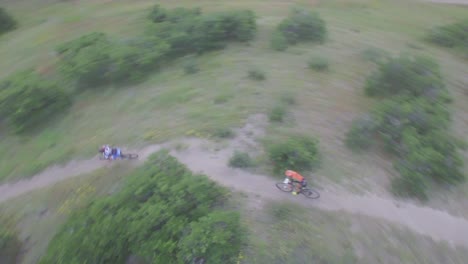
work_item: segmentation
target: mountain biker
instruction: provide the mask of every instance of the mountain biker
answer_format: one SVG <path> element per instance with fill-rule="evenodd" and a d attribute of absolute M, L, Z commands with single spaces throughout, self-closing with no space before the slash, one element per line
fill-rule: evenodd
<path fill-rule="evenodd" d="M 112 153 L 112 148 L 108 145 L 103 145 L 99 150 L 99 152 L 103 154 L 103 156 L 105 159 L 109 159 L 109 158 Z"/>
<path fill-rule="evenodd" d="M 291 170 L 286 170 L 285 173 L 286 177 L 285 182 L 288 180 L 292 182 L 292 183 L 295 188 L 292 193 L 293 195 L 297 195 L 301 190 L 301 189 L 307 185 L 307 183 L 304 177 L 295 171 Z"/>
<path fill-rule="evenodd" d="M 121 157 L 121 152 L 120 148 L 112 147 L 111 147 L 108 145 L 103 145 L 99 150 L 99 152 L 103 153 L 104 158 L 113 160 L 117 158 Z"/>
<path fill-rule="evenodd" d="M 112 153 L 111 159 L 116 159 L 121 157 L 121 149 L 116 147 L 114 148 L 112 148 L 111 155 Z"/>

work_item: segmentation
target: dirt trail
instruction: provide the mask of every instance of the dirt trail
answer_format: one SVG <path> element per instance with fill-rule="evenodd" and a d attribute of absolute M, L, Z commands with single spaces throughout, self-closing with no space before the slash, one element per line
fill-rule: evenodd
<path fill-rule="evenodd" d="M 453 216 L 445 212 L 426 207 L 421 207 L 411 204 L 383 198 L 373 195 L 357 196 L 335 188 L 323 187 L 320 200 L 310 200 L 303 197 L 281 192 L 274 187 L 275 179 L 264 175 L 259 175 L 243 170 L 231 168 L 227 166 L 228 159 L 234 150 L 247 150 L 251 153 L 255 153 L 257 143 L 255 139 L 263 134 L 262 128 L 266 121 L 264 116 L 257 115 L 250 118 L 245 127 L 237 131 L 235 139 L 231 140 L 229 144 L 217 151 L 214 143 L 206 140 L 196 139 L 186 139 L 175 141 L 186 146 L 184 150 L 171 150 L 171 154 L 177 158 L 189 168 L 196 172 L 201 172 L 207 175 L 212 179 L 229 188 L 251 194 L 262 200 L 287 200 L 297 202 L 308 208 L 313 207 L 331 211 L 344 211 L 378 218 L 407 227 L 418 233 L 456 245 L 468 247 L 468 223 L 466 219 Z M 0 203 L 33 190 L 49 186 L 62 180 L 87 173 L 104 166 L 112 166 L 112 164 L 95 158 L 91 160 L 72 162 L 63 167 L 54 166 L 30 179 L 10 184 L 0 185 Z M 128 161 L 133 167 L 140 164 L 152 153 L 162 148 L 170 148 L 174 142 L 170 142 L 160 145 L 153 145 L 139 151 L 140 159 L 136 161 Z"/>
<path fill-rule="evenodd" d="M 468 0 L 424 0 L 422 1 L 428 2 L 444 4 L 451 4 L 464 5 L 468 5 Z"/>
<path fill-rule="evenodd" d="M 234 146 L 218 151 L 207 152 L 198 142 L 191 142 L 194 147 L 181 152 L 172 151 L 172 155 L 188 166 L 191 170 L 204 173 L 214 180 L 225 186 L 235 190 L 258 195 L 256 199 L 285 200 L 301 203 L 305 207 L 316 207 L 324 210 L 335 211 L 342 210 L 351 213 L 356 213 L 386 220 L 396 224 L 405 226 L 420 234 L 428 236 L 437 241 L 445 241 L 451 244 L 468 247 L 468 223 L 466 219 L 453 216 L 445 212 L 426 207 L 420 207 L 407 203 L 398 202 L 394 200 L 384 199 L 374 195 L 359 196 L 340 191 L 340 193 L 334 192 L 321 191 L 321 196 L 319 200 L 310 200 L 300 196 L 296 197 L 288 193 L 282 193 L 274 187 L 275 179 L 262 175 L 256 175 L 243 170 L 230 168 L 226 165 L 231 154 Z"/>

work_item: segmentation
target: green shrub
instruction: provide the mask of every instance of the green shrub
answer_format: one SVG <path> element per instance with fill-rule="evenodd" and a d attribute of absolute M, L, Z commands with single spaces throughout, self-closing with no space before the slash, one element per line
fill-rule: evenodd
<path fill-rule="evenodd" d="M 399 152 L 398 150 L 401 144 L 402 135 L 405 129 L 410 128 L 415 128 L 418 133 L 422 135 L 441 126 L 447 126 L 450 120 L 449 112 L 444 105 L 439 103 L 433 104 L 424 98 L 415 98 L 403 96 L 385 100 L 384 100 L 376 107 L 373 113 L 374 120 L 376 120 L 377 130 L 384 141 L 388 150 L 395 153 Z"/>
<path fill-rule="evenodd" d="M 286 109 L 284 105 L 282 104 L 277 104 L 276 106 L 272 108 L 268 116 L 270 121 L 275 122 L 282 122 L 286 113 Z"/>
<path fill-rule="evenodd" d="M 160 39 L 169 44 L 170 48 L 167 54 L 168 58 L 176 58 L 184 55 L 193 53 L 198 51 L 198 45 L 196 42 L 196 34 L 195 29 L 196 25 L 200 23 L 201 17 L 201 13 L 200 9 L 175 8 L 176 9 L 162 9 L 159 5 L 155 5 L 148 16 L 149 20 L 153 23 L 148 27 L 146 35 L 155 36 Z"/>
<path fill-rule="evenodd" d="M 184 70 L 185 74 L 194 74 L 198 72 L 199 70 L 197 63 L 193 60 L 190 60 L 184 64 Z"/>
<path fill-rule="evenodd" d="M 189 9 L 185 8 L 181 8 L 169 9 L 169 10 L 162 8 L 157 4 L 153 6 L 153 7 L 148 15 L 148 19 L 152 22 L 155 23 L 168 22 L 173 23 L 177 23 L 181 21 L 201 15 L 201 11 L 199 8 Z"/>
<path fill-rule="evenodd" d="M 29 70 L 16 73 L 9 77 L 0 84 L 0 116 L 6 119 L 15 132 L 20 133 L 32 129 L 49 121 L 53 117 L 67 109 L 70 105 L 71 100 L 69 94 L 55 84 L 42 78 L 37 74 Z"/>
<path fill-rule="evenodd" d="M 77 80 L 79 87 L 93 87 L 112 82 L 119 83 L 123 81 L 139 81 L 148 71 L 161 65 L 169 51 L 170 46 L 160 39 L 147 37 L 145 40 L 134 41 L 129 43 L 118 43 L 109 39 L 106 34 L 94 32 L 80 37 L 60 45 L 57 50 L 61 58 L 59 66 L 62 73 L 70 79 Z"/>
<path fill-rule="evenodd" d="M 318 142 L 316 139 L 301 135 L 294 135 L 288 139 L 281 141 L 276 141 L 267 146 L 267 151 L 269 159 L 273 164 L 275 172 L 280 173 L 287 169 L 300 170 L 308 170 L 314 168 L 319 163 Z"/>
<path fill-rule="evenodd" d="M 239 242 L 243 240 L 244 234 L 239 225 L 240 217 L 237 212 L 228 212 L 216 211 L 202 217 L 198 221 L 190 223 L 188 234 L 182 237 L 178 244 L 179 249 L 177 256 L 179 263 L 235 263 L 241 247 Z"/>
<path fill-rule="evenodd" d="M 262 81 L 266 79 L 265 73 L 262 71 L 258 69 L 251 69 L 249 70 L 248 71 L 248 75 L 247 75 L 249 79 L 258 81 Z"/>
<path fill-rule="evenodd" d="M 231 138 L 235 136 L 233 130 L 227 127 L 221 127 L 214 129 L 212 132 L 213 136 L 220 138 Z"/>
<path fill-rule="evenodd" d="M 256 31 L 255 13 L 248 10 L 238 10 L 202 15 L 199 9 L 178 8 L 167 10 L 155 5 L 147 17 L 151 22 L 147 29 L 144 36 L 124 43 L 111 40 L 106 34 L 96 32 L 84 35 L 61 45 L 56 49 L 60 56 L 59 70 L 69 79 L 77 82 L 78 87 L 94 87 L 111 83 L 117 83 L 139 81 L 145 77 L 150 71 L 158 68 L 168 60 L 183 56 L 188 54 L 199 53 L 222 48 L 230 41 L 247 41 L 253 38 Z M 184 67 L 186 73 L 195 73 L 198 69 L 192 64 Z"/>
<path fill-rule="evenodd" d="M 150 13 L 149 18 L 153 23 L 148 32 L 150 34 L 160 37 L 169 43 L 171 47 L 171 57 L 175 57 L 196 52 L 202 53 L 208 51 L 222 48 L 230 41 L 238 41 L 243 42 L 251 40 L 254 36 L 256 31 L 256 27 L 255 14 L 249 10 L 236 10 L 205 14 L 202 15 L 199 9 L 192 9 L 178 8 L 171 10 L 165 10 L 156 5 Z"/>
<path fill-rule="evenodd" d="M 230 159 L 229 162 L 229 166 L 237 168 L 243 168 L 252 167 L 254 164 L 253 160 L 251 158 L 248 153 L 244 152 L 235 151 L 233 155 Z"/>
<path fill-rule="evenodd" d="M 16 20 L 7 12 L 4 8 L 0 7 L 0 35 L 3 33 L 10 31 L 16 28 L 17 24 Z"/>
<path fill-rule="evenodd" d="M 287 49 L 288 45 L 288 42 L 284 35 L 281 31 L 277 30 L 275 30 L 272 35 L 270 42 L 271 47 L 275 50 L 279 51 L 283 51 Z"/>
<path fill-rule="evenodd" d="M 447 93 L 443 82 L 438 64 L 433 60 L 427 57 L 418 57 L 414 58 L 406 56 L 401 56 L 396 58 L 392 58 L 380 65 L 378 70 L 371 74 L 365 86 L 365 91 L 368 96 L 387 96 L 403 94 L 407 94 L 413 96 L 426 96 L 434 101 L 447 100 Z M 440 100 L 439 97 L 445 97 Z"/>
<path fill-rule="evenodd" d="M 232 212 L 223 212 L 215 210 L 215 206 L 222 205 L 224 190 L 203 175 L 194 175 L 174 158 L 168 155 L 166 150 L 152 155 L 146 163 L 131 175 L 118 193 L 95 200 L 87 207 L 74 213 L 51 241 L 46 253 L 38 263 L 61 263 L 64 259 L 68 263 L 125 263 L 130 258 L 139 258 L 148 263 L 194 263 L 198 260 L 203 260 L 207 263 L 219 263 L 220 258 L 228 261 L 238 255 L 242 239 L 238 213 Z"/>
<path fill-rule="evenodd" d="M 449 135 L 446 130 L 435 129 L 423 135 L 419 134 L 415 128 L 409 128 L 404 131 L 402 138 L 402 147 L 401 156 L 405 158 L 401 163 L 406 168 L 411 168 L 413 172 L 418 172 L 428 177 L 437 182 L 452 184 L 464 180 L 464 176 L 460 170 L 463 166 L 463 160 L 458 152 L 457 140 Z"/>
<path fill-rule="evenodd" d="M 368 149 L 372 145 L 376 131 L 377 125 L 375 121 L 372 116 L 367 115 L 353 120 L 350 130 L 346 134 L 345 144 L 351 149 L 356 151 L 361 150 Z"/>
<path fill-rule="evenodd" d="M 400 173 L 399 177 L 393 179 L 391 184 L 392 192 L 398 196 L 407 197 L 416 197 L 422 200 L 427 200 L 428 196 L 427 197 L 428 182 L 427 178 L 423 174 L 413 171 L 413 169 L 401 166 L 396 169 Z"/>
<path fill-rule="evenodd" d="M 222 104 L 228 102 L 231 97 L 230 95 L 226 94 L 221 94 L 219 95 L 218 95 L 214 98 L 213 102 L 216 104 Z"/>
<path fill-rule="evenodd" d="M 308 67 L 316 71 L 327 71 L 329 68 L 329 64 L 328 59 L 324 58 L 326 57 L 314 56 L 308 62 Z"/>
<path fill-rule="evenodd" d="M 16 263 L 17 259 L 21 249 L 21 245 L 18 237 L 17 232 L 14 227 L 12 220 L 6 218 L 2 215 L 0 219 L 0 263 Z"/>
<path fill-rule="evenodd" d="M 295 207 L 295 205 L 287 203 L 271 203 L 268 209 L 270 215 L 272 215 L 276 220 L 283 221 L 289 219 L 291 214 L 293 214 L 295 210 L 300 210 L 299 208 Z"/>
<path fill-rule="evenodd" d="M 256 27 L 255 14 L 249 10 L 235 10 L 224 12 L 214 13 L 203 16 L 201 18 L 195 25 L 193 32 L 195 40 L 193 44 L 197 46 L 198 53 L 217 49 L 224 48 L 228 41 L 237 41 L 244 42 L 252 39 L 256 31 Z"/>
<path fill-rule="evenodd" d="M 109 82 L 119 83 L 123 81 L 133 82 L 142 80 L 150 71 L 159 68 L 165 61 L 165 57 L 170 48 L 168 44 L 158 39 L 146 39 L 148 40 L 128 44 L 120 43 L 115 43 L 109 51 L 110 63 L 109 68 L 105 76 Z"/>
<path fill-rule="evenodd" d="M 104 33 L 99 33 L 95 32 L 80 37 L 76 39 L 67 42 L 57 47 L 56 49 L 60 56 L 60 61 L 59 68 L 64 75 L 70 79 L 77 80 L 79 84 L 85 86 L 98 85 L 104 83 L 106 80 L 106 76 L 110 68 L 111 62 L 110 52 L 113 47 L 112 43 Z"/>
<path fill-rule="evenodd" d="M 374 47 L 370 47 L 362 51 L 361 55 L 363 59 L 374 63 L 379 64 L 383 63 L 389 57 L 389 53 L 382 49 Z"/>
<path fill-rule="evenodd" d="M 399 159 L 394 165 L 400 176 L 393 181 L 392 188 L 395 194 L 413 196 L 423 199 L 427 199 L 427 189 L 434 183 L 454 184 L 462 181 L 466 178 L 461 171 L 463 160 L 458 150 L 461 142 L 449 135 L 449 129 L 451 120 L 447 105 L 451 100 L 446 89 L 438 66 L 436 62 L 426 57 L 413 57 L 399 56 L 380 64 L 379 69 L 368 78 L 365 88 L 367 95 L 386 97 L 374 109 L 369 122 L 362 120 L 355 121 L 346 136 L 346 144 L 351 148 L 367 148 L 368 141 L 375 132 L 383 140 L 385 148 L 388 152 L 396 155 Z"/>
<path fill-rule="evenodd" d="M 431 42 L 438 45 L 451 48 L 456 47 L 462 47 L 468 50 L 468 18 L 463 20 L 459 21 L 446 25 L 433 28 L 428 34 L 426 39 Z"/>
<path fill-rule="evenodd" d="M 287 93 L 282 94 L 280 98 L 280 102 L 286 105 L 294 105 L 296 102 L 295 96 L 289 92 Z"/>
<path fill-rule="evenodd" d="M 324 42 L 326 37 L 327 32 L 325 22 L 318 13 L 305 10 L 296 9 L 291 12 L 289 16 L 285 19 L 277 26 L 277 30 L 282 33 L 285 38 L 289 44 L 295 44 L 299 42 L 306 41 Z"/>

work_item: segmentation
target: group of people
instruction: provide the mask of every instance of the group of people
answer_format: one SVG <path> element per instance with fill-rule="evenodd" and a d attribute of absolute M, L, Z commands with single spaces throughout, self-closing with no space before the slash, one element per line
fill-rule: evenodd
<path fill-rule="evenodd" d="M 285 183 L 289 183 L 290 182 L 293 184 L 294 188 L 293 193 L 291 194 L 296 195 L 300 192 L 302 188 L 307 186 L 307 182 L 304 177 L 297 172 L 292 170 L 286 170 L 285 173 L 286 176 Z M 114 147 L 109 146 L 111 145 L 103 145 L 99 150 L 100 153 L 102 153 L 103 157 L 108 160 L 114 160 L 118 158 L 121 158 L 122 153 L 120 148 Z"/>
<path fill-rule="evenodd" d="M 114 147 L 109 146 L 111 145 L 103 145 L 99 150 L 100 154 L 101 152 L 102 154 L 105 159 L 112 160 L 114 160 L 121 157 L 122 153 L 120 148 Z"/>

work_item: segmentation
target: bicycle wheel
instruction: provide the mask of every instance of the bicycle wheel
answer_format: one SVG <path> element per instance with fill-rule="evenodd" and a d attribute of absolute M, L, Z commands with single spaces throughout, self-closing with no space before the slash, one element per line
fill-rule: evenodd
<path fill-rule="evenodd" d="M 123 154 L 120 156 L 124 159 L 135 159 L 139 157 L 139 155 L 137 154 Z"/>
<path fill-rule="evenodd" d="M 284 192 L 290 192 L 294 189 L 293 188 L 291 184 L 283 183 L 276 183 L 276 187 L 280 190 Z"/>
<path fill-rule="evenodd" d="M 318 191 L 312 189 L 306 188 L 304 188 L 301 192 L 302 194 L 308 198 L 312 199 L 316 199 L 320 197 L 320 195 Z"/>

